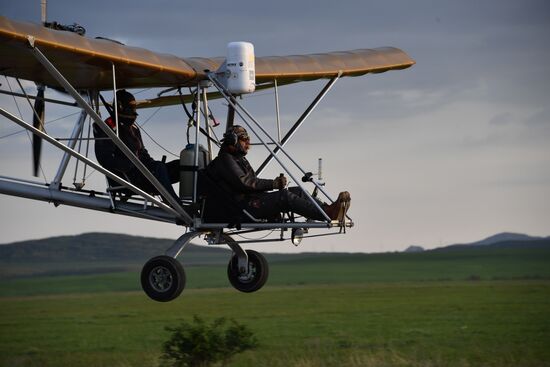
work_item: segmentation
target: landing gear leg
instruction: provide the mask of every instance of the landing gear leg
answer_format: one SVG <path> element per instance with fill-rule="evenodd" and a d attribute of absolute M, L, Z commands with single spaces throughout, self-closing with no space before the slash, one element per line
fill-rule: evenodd
<path fill-rule="evenodd" d="M 178 297 L 184 289 L 186 280 L 185 272 L 180 262 L 175 259 L 194 238 L 205 233 L 196 231 L 182 235 L 162 256 L 150 259 L 144 266 L 141 273 L 141 280 L 142 288 L 149 297 L 155 301 L 164 302 L 170 301 Z M 242 292 L 250 293 L 261 289 L 267 281 L 269 271 L 267 261 L 264 256 L 253 250 L 245 250 L 228 235 L 221 234 L 222 240 L 220 244 L 225 243 L 232 249 L 233 254 L 229 262 L 227 270 L 229 280 L 233 287 Z"/>
<path fill-rule="evenodd" d="M 176 258 L 192 239 L 200 235 L 202 232 L 191 232 L 183 235 L 166 251 L 165 255 L 155 257 L 149 260 L 144 266 L 141 273 L 141 282 L 144 292 L 152 299 L 156 301 L 163 302 L 171 301 L 179 296 L 185 287 L 186 279 L 185 272 L 182 265 Z"/>
<path fill-rule="evenodd" d="M 249 293 L 254 292 L 262 288 L 265 284 L 268 278 L 269 270 L 268 263 L 264 256 L 253 250 L 243 250 L 240 245 L 228 236 L 225 236 L 227 243 L 234 253 L 229 262 L 227 270 L 229 280 L 233 287 L 239 291 Z"/>

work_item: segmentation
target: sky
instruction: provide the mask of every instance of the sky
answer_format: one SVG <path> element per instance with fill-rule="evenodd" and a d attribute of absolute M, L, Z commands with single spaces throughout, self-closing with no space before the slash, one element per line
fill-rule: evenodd
<path fill-rule="evenodd" d="M 314 1 L 241 2 L 125 1 L 99 1 L 83 2 L 49 0 L 47 18 L 65 24 L 78 23 L 86 28 L 88 37 L 104 36 L 153 51 L 183 56 L 224 56 L 227 43 L 234 41 L 252 41 L 257 56 L 288 55 L 391 46 L 405 50 L 418 64 L 405 70 L 339 80 L 287 146 L 294 158 L 308 170 L 316 171 L 318 158 L 323 157 L 323 175 L 327 190 L 334 198 L 341 189 L 351 191 L 352 205 L 349 213 L 356 225 L 345 235 L 306 239 L 296 248 L 289 242 L 246 246 L 268 252 L 344 251 L 349 252 L 400 251 L 413 244 L 429 248 L 476 241 L 500 232 L 518 232 L 536 236 L 550 236 L 550 67 L 550 3 L 544 0 L 428 1 Z M 184 233 L 182 227 L 50 204 L 0 195 L 0 243 L 88 232 L 110 232 L 175 239 Z M 4 137 L 19 130 L 12 122 L 0 117 L 0 175 L 32 179 L 31 172 L 31 147 L 26 133 Z M 170 152 L 177 152 L 185 146 L 184 117 L 180 106 L 157 110 L 141 110 L 143 129 Z M 327 81 L 315 81 L 279 88 L 282 130 L 290 128 Z M 275 127 L 274 91 L 266 91 L 243 98 L 243 103 L 268 130 Z M 40 1 L 0 2 L 0 15 L 19 20 L 40 22 Z M 53 106 L 46 111 L 49 133 L 68 136 L 76 117 L 55 120 L 75 111 Z M 59 154 L 45 146 L 42 159 L 47 183 L 55 175 Z M 0 96 L 1 106 L 30 120 L 32 114 L 22 100 L 17 107 L 11 97 Z M 104 178 L 96 172 L 86 179 L 87 188 L 104 188 Z M 254 147 L 248 157 L 256 167 L 267 154 L 261 147 Z M 218 120 L 225 121 L 225 106 L 219 101 L 210 104 Z M 155 158 L 166 153 L 147 137 L 144 142 Z M 272 163 L 264 175 L 269 178 L 277 176 L 281 169 Z M 3 90 L 18 87 L 15 81 L 0 77 Z M 137 91 L 138 98 L 154 95 L 154 91 Z M 71 186 L 74 170 L 66 174 L 66 184 Z M 34 90 L 33 83 L 22 83 L 31 94 Z"/>

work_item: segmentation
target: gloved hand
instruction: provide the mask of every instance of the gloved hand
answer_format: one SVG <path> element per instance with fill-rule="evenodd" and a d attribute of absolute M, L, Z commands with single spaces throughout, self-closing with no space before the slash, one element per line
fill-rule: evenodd
<path fill-rule="evenodd" d="M 273 189 L 283 189 L 286 187 L 287 183 L 287 179 L 284 175 L 280 175 L 273 180 Z"/>

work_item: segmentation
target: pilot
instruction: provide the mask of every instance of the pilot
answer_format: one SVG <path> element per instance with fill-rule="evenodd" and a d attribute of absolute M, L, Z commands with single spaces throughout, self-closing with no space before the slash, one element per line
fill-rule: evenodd
<path fill-rule="evenodd" d="M 155 160 L 151 157 L 144 146 L 139 127 L 135 122 L 138 115 L 136 112 L 136 101 L 133 95 L 125 90 L 118 90 L 116 94 L 119 129 L 118 135 L 124 143 L 139 159 L 144 165 L 158 180 L 173 198 L 179 201 L 179 198 L 171 185 L 179 181 L 179 160 L 174 160 L 167 163 Z M 138 169 L 115 145 L 110 139 L 98 139 L 95 143 L 95 152 L 99 163 L 104 167 L 117 173 L 121 173 L 132 183 L 143 190 L 149 193 L 157 194 L 158 192 L 145 176 Z M 101 137 L 108 137 L 94 123 L 94 134 L 96 138 Z M 105 122 L 114 130 L 116 129 L 114 117 L 109 117 Z"/>
<path fill-rule="evenodd" d="M 282 212 L 292 212 L 310 219 L 325 221 L 325 217 L 303 192 L 299 187 L 285 188 L 287 184 L 287 178 L 282 175 L 273 179 L 264 179 L 258 178 L 245 156 L 250 148 L 250 138 L 245 128 L 235 125 L 230 128 L 224 135 L 221 148 L 218 155 L 206 168 L 206 172 L 211 179 L 216 182 L 220 189 L 232 195 L 232 199 L 253 216 L 258 219 L 276 220 Z M 350 194 L 346 191 L 340 193 L 337 200 L 333 204 L 329 205 L 318 202 L 320 206 L 331 220 L 343 220 L 350 203 Z"/>

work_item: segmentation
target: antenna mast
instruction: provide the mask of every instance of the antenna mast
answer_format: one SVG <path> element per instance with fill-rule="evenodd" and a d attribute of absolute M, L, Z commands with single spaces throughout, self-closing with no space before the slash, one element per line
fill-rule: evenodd
<path fill-rule="evenodd" d="M 41 0 L 41 21 L 44 25 L 46 23 L 47 19 L 47 0 Z"/>

